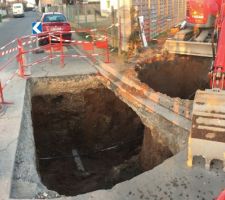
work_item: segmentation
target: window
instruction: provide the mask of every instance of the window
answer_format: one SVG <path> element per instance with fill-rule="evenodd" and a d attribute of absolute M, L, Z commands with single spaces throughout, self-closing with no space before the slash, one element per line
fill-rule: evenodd
<path fill-rule="evenodd" d="M 65 22 L 66 20 L 65 16 L 60 14 L 53 14 L 49 15 L 45 15 L 43 21 L 44 22 Z"/>
<path fill-rule="evenodd" d="M 22 6 L 20 5 L 15 5 L 12 7 L 17 8 L 22 8 Z"/>

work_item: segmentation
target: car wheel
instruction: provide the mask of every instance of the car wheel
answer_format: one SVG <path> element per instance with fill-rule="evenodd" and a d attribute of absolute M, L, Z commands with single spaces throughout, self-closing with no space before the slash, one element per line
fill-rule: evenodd
<path fill-rule="evenodd" d="M 43 39 L 39 41 L 39 46 L 44 46 L 48 44 L 49 44 L 49 42 L 47 38 L 45 39 Z"/>

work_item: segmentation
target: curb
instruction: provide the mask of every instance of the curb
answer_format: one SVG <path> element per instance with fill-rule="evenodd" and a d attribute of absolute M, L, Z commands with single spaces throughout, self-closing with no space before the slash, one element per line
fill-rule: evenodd
<path fill-rule="evenodd" d="M 5 106 L 4 105 L 0 103 L 0 116 L 3 116 L 5 113 Z"/>

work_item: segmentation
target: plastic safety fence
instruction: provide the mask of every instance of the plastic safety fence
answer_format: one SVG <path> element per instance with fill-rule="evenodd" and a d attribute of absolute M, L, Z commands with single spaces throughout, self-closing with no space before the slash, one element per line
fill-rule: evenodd
<path fill-rule="evenodd" d="M 18 68 L 18 64 L 17 66 L 18 60 L 18 40 L 16 39 L 12 41 L 11 41 L 0 48 L 0 104 L 6 104 L 10 103 L 4 98 L 4 90 L 6 87 L 15 76 L 19 73 Z"/>
<path fill-rule="evenodd" d="M 4 98 L 4 91 L 6 87 L 13 78 L 18 75 L 22 78 L 32 73 L 27 70 L 31 67 L 44 62 L 48 62 L 52 63 L 52 60 L 59 60 L 61 67 L 64 67 L 65 59 L 69 57 L 79 59 L 87 58 L 93 61 L 101 60 L 104 62 L 109 63 L 110 59 L 108 41 L 108 37 L 105 31 L 85 29 L 86 30 L 80 30 L 64 32 L 45 32 L 35 35 L 28 35 L 12 41 L 0 48 L 0 104 L 4 104 L 7 103 Z M 80 49 L 82 53 L 80 55 L 76 50 L 72 51 L 65 51 L 65 47 L 71 47 Z M 64 38 L 64 34 L 71 34 L 76 39 L 69 40 Z M 100 34 L 98 33 L 103 32 Z"/>
<path fill-rule="evenodd" d="M 98 59 L 103 61 L 107 63 L 110 62 L 109 57 L 109 49 L 107 32 L 105 31 L 97 30 L 93 29 L 89 30 L 85 29 L 86 30 L 79 30 L 67 32 L 62 32 L 61 35 L 61 39 L 59 33 L 50 33 L 51 41 L 52 42 L 58 42 L 60 48 L 60 41 L 62 42 L 62 46 L 67 46 L 80 48 L 78 49 L 82 51 L 82 55 L 74 54 L 67 53 L 63 52 L 64 57 L 72 57 L 89 58 L 94 61 Z M 76 34 L 75 39 L 73 40 L 63 39 L 63 34 L 66 34 L 64 33 L 69 33 Z M 61 57 L 63 57 L 62 54 Z"/>
<path fill-rule="evenodd" d="M 144 16 L 144 29 L 147 40 L 151 40 L 152 39 L 161 33 L 168 30 L 170 28 L 174 26 L 180 22 L 185 19 L 186 13 L 186 0 L 132 0 L 131 3 L 131 7 L 134 6 L 138 8 L 138 15 L 140 16 Z"/>

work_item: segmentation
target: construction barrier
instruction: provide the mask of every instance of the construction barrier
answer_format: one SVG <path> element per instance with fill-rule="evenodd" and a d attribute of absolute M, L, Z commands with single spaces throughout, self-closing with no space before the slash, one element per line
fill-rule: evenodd
<path fill-rule="evenodd" d="M 48 61 L 52 64 L 52 60 L 59 58 L 61 67 L 64 67 L 65 63 L 65 59 L 69 57 L 74 58 L 87 58 L 93 61 L 101 60 L 106 63 L 110 63 L 110 55 L 108 41 L 108 37 L 105 30 L 100 36 L 98 29 L 98 34 L 96 34 L 97 30 L 84 29 L 86 30 L 66 31 L 45 32 L 35 35 L 29 35 L 18 38 L 8 43 L 0 48 L 0 105 L 8 104 L 4 97 L 4 89 L 15 76 L 19 75 L 22 79 L 31 74 L 27 73 L 28 66 L 29 67 Z M 78 54 L 70 53 L 64 51 L 64 47 L 71 46 L 78 47 L 82 51 L 82 55 Z M 74 35 L 78 37 L 77 35 L 83 33 L 84 33 L 85 37 L 78 39 L 68 39 L 63 36 Z M 45 52 L 45 55 L 41 54 L 36 54 L 40 52 Z M 34 54 L 39 56 L 30 56 Z M 42 44 L 41 46 L 38 44 Z"/>

